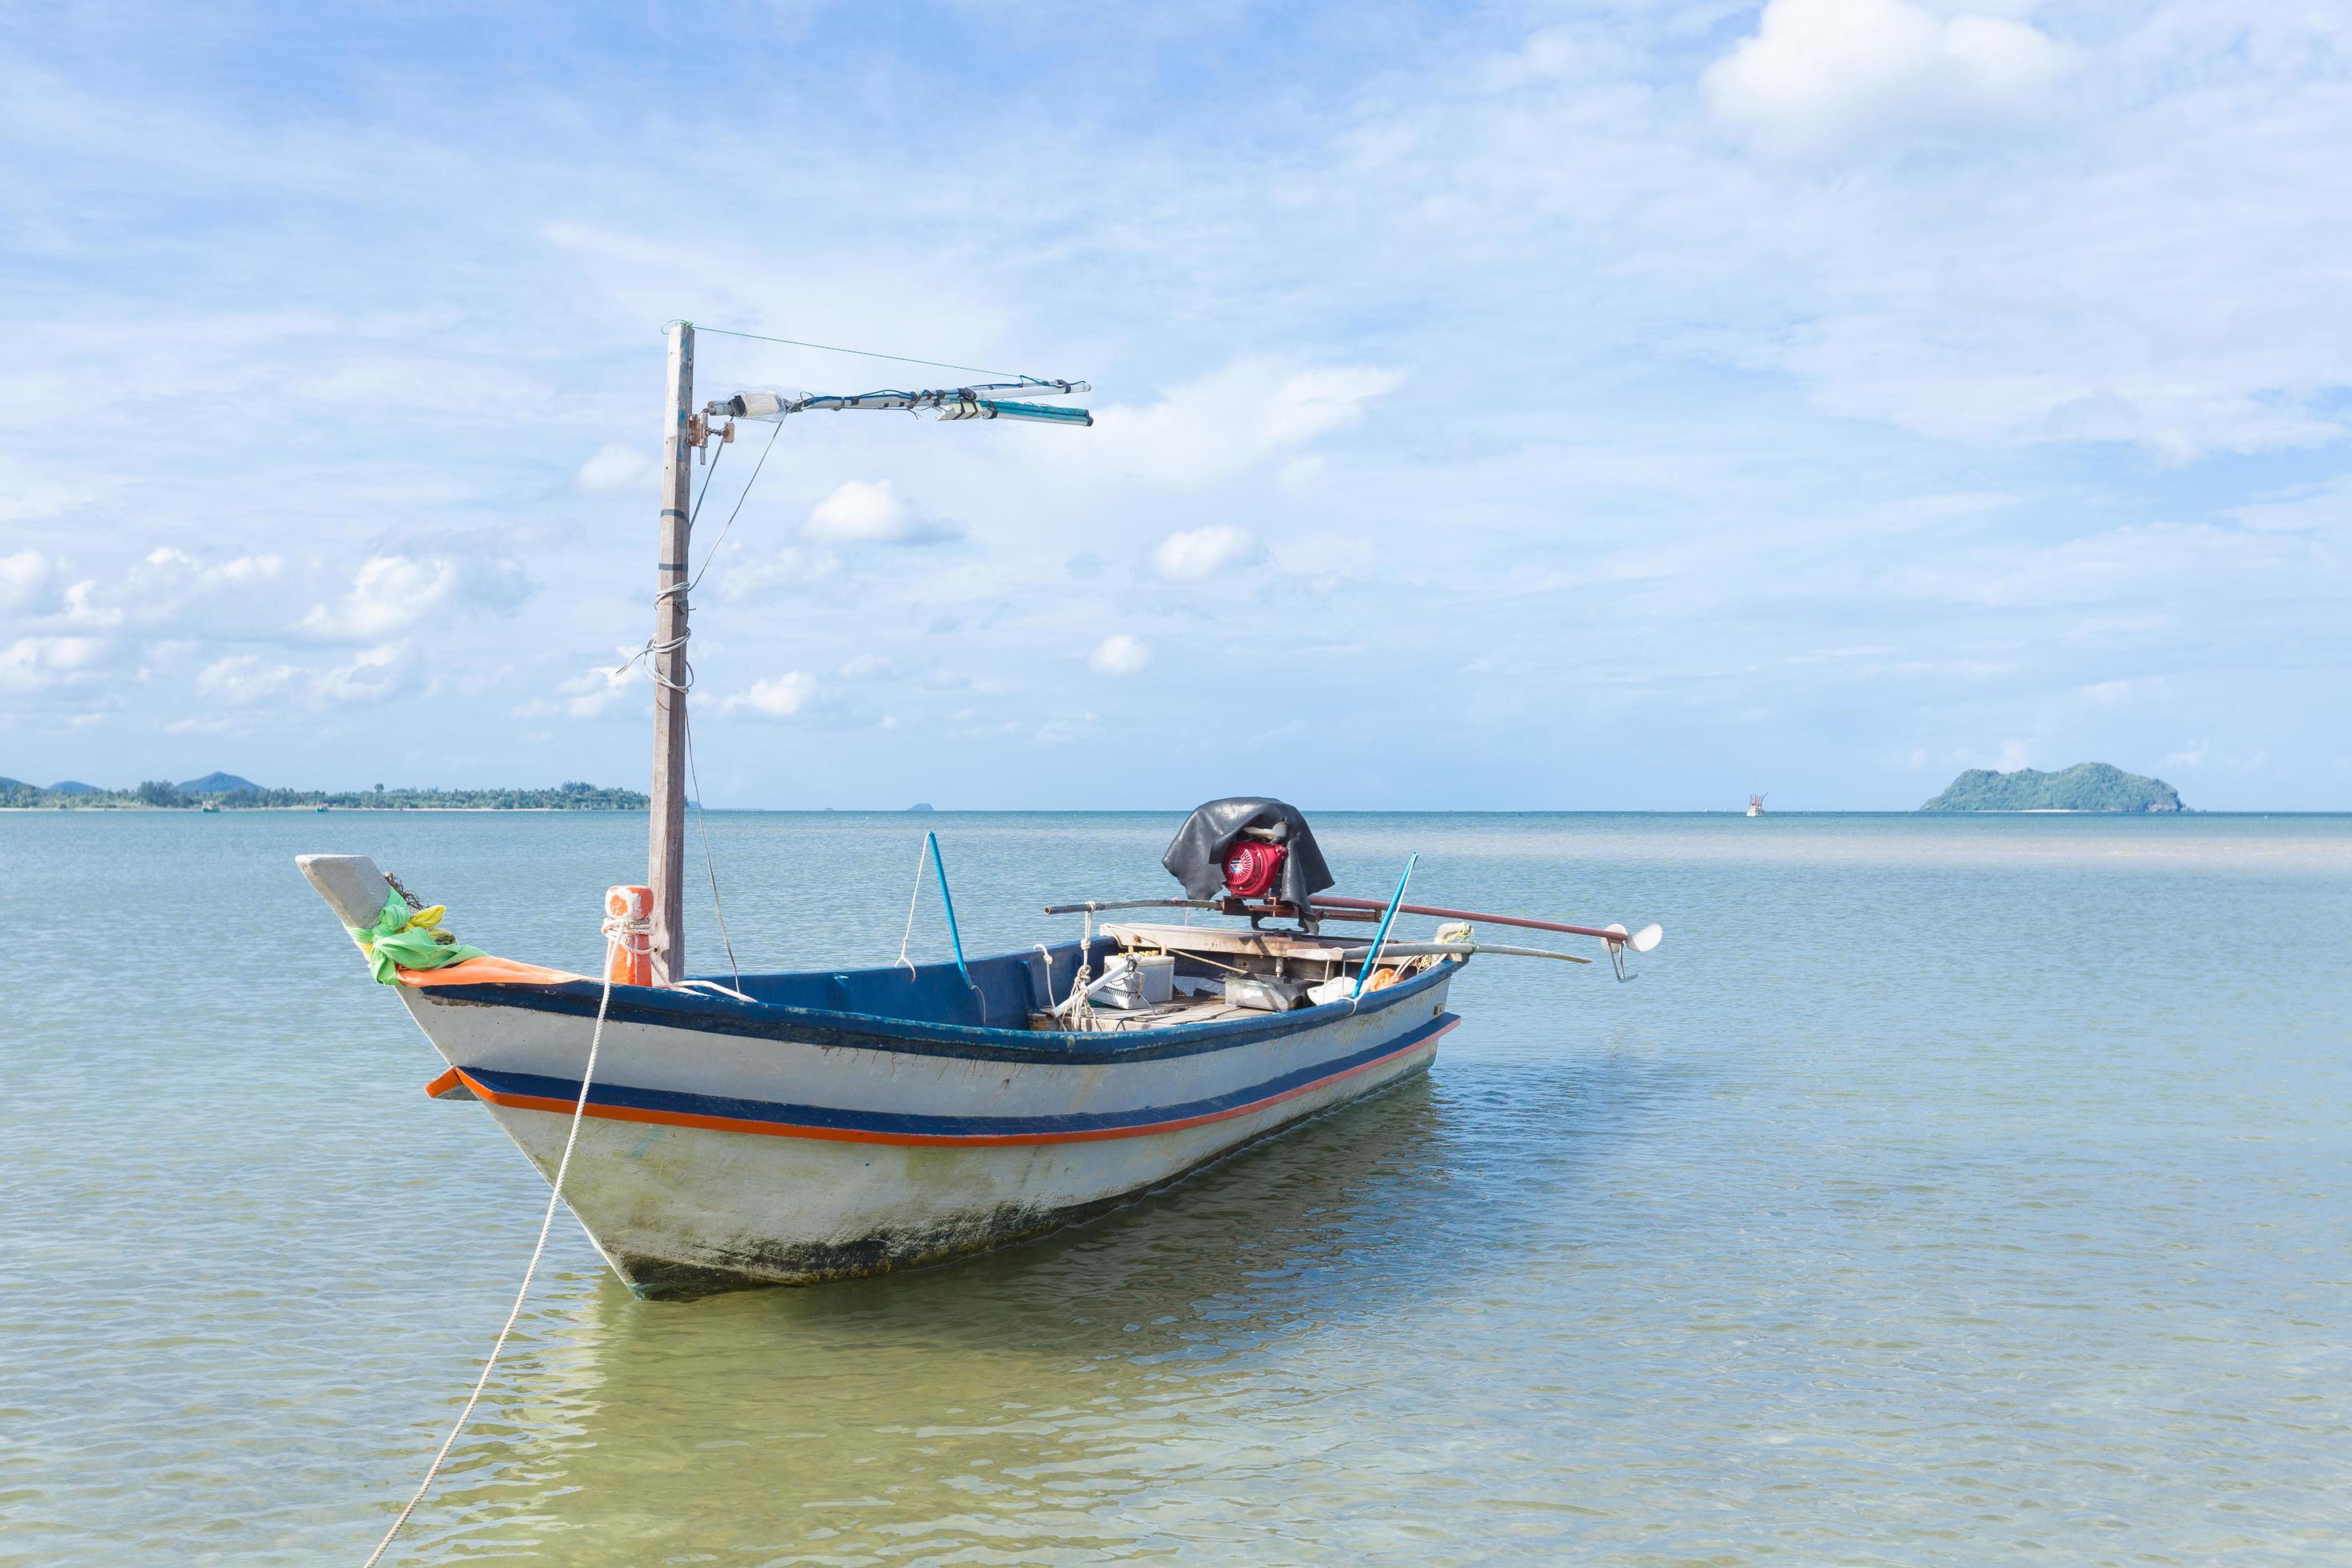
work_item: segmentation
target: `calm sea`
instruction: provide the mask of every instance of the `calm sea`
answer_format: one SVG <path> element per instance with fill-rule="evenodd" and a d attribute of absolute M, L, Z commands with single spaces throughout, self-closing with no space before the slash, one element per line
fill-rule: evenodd
<path fill-rule="evenodd" d="M 397 1560 L 566 1563 L 2346 1563 L 2352 1543 L 2352 819 L 1326 816 L 1318 822 L 1346 891 L 1384 895 L 1410 850 L 1429 900 L 1667 927 L 1629 985 L 1595 968 L 1480 960 L 1453 990 L 1465 1016 L 1429 1078 L 1318 1122 L 1096 1224 L 984 1259 L 894 1279 L 662 1304 L 633 1301 L 567 1224 L 498 1379 Z M 545 1188 L 478 1108 L 420 1093 L 440 1064 L 292 868 L 298 850 L 368 851 L 496 952 L 593 968 L 601 889 L 643 867 L 641 817 L 352 814 L 1 816 L 0 1559 L 11 1563 L 357 1563 L 415 1481 L 488 1350 L 530 1248 Z M 733 941 L 744 968 L 887 962 L 897 951 L 922 827 L 939 829 L 971 946 L 996 950 L 1069 932 L 1043 902 L 1158 891 L 1172 816 L 726 815 L 709 822 Z M 695 965 L 725 968 L 705 899 L 694 917 Z M 927 900 L 916 950 L 943 954 L 945 928 Z"/>

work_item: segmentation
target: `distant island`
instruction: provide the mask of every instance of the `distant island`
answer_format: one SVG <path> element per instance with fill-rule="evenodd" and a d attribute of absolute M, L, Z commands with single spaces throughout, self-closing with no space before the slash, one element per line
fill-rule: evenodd
<path fill-rule="evenodd" d="M 46 787 L 0 776 L 0 808 L 231 810 L 235 809 L 499 810 L 644 811 L 650 805 L 646 795 L 634 791 L 571 781 L 555 787 L 448 789 L 408 786 L 339 792 L 268 788 L 238 775 L 216 772 L 181 784 L 150 780 L 130 789 L 109 789 L 69 779 Z"/>
<path fill-rule="evenodd" d="M 2054 773 L 2025 769 L 2006 773 L 1979 769 L 1965 771 L 1939 795 L 1921 805 L 1920 811 L 2178 813 L 2186 810 L 2173 786 L 2155 778 L 2129 773 L 2106 763 L 2084 763 Z"/>

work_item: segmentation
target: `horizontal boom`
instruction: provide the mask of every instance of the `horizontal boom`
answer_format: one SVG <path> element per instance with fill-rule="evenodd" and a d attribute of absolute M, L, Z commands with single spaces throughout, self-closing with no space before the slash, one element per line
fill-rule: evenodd
<path fill-rule="evenodd" d="M 1400 912 L 1446 919 L 1454 919 L 1593 937 L 1611 943 L 1627 943 L 1638 953 L 1652 951 L 1663 938 L 1662 927 L 1654 924 L 1632 934 L 1621 928 L 1599 928 L 1441 907 L 1403 904 L 1397 906 Z M 1318 910 L 1327 908 L 1339 910 L 1381 910 L 1388 906 L 1374 900 L 1318 894 L 1310 900 Z"/>

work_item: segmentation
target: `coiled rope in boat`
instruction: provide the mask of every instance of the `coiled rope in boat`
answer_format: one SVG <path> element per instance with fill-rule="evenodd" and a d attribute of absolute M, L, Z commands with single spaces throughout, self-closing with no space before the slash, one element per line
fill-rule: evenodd
<path fill-rule="evenodd" d="M 646 924 L 614 918 L 606 920 L 603 929 L 608 943 L 602 992 L 580 1089 L 540 1230 L 514 1302 L 468 1397 L 415 1491 L 362 1566 L 374 1568 L 426 1494 L 477 1405 L 501 1355 L 526 1300 L 551 1230 L 593 1080 L 613 984 L 613 960 L 629 926 Z"/>

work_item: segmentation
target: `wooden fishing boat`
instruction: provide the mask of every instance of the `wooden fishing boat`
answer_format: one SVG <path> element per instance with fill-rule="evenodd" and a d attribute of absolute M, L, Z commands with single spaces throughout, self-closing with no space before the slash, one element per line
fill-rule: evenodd
<path fill-rule="evenodd" d="M 1273 1013 L 1229 1005 L 1222 983 L 1233 968 L 1294 975 L 1354 973 L 1369 946 L 1294 936 L 1134 926 L 1031 952 L 952 963 L 836 972 L 756 974 L 671 987 L 614 985 L 564 1196 L 618 1275 L 640 1290 L 767 1281 L 804 1282 L 928 1263 L 1033 1236 L 1171 1180 L 1234 1147 L 1423 1069 L 1455 1018 L 1444 1005 L 1460 956 L 1439 959 L 1363 998 Z M 477 959 L 439 970 L 402 970 L 399 996 L 448 1066 L 429 1092 L 479 1100 L 543 1173 L 553 1173 L 577 1101 L 600 982 Z M 1091 1008 L 1084 1028 L 1052 1012 L 1087 963 L 1098 973 L 1124 952 L 1172 951 L 1171 1000 L 1127 1012 Z M 372 920 L 388 888 L 364 859 L 314 856 L 303 868 L 350 925 Z"/>
<path fill-rule="evenodd" d="M 1223 1154 L 1424 1070 L 1457 1017 L 1445 1007 L 1458 969 L 1478 952 L 1586 960 L 1482 942 L 1457 924 L 1423 942 L 1393 937 L 1400 913 L 1470 919 L 1600 938 L 1614 963 L 1657 944 L 1656 926 L 1637 933 L 1405 904 L 1406 874 L 1389 900 L 1339 898 L 1306 819 L 1281 801 L 1234 797 L 1194 811 L 1163 860 L 1185 896 L 1056 906 L 1087 922 L 1080 939 L 966 961 L 934 837 L 929 846 L 958 956 L 950 963 L 818 972 L 685 976 L 681 936 L 688 451 L 732 436 L 713 421 L 823 407 L 995 407 L 950 417 L 1027 417 L 974 389 L 840 398 L 746 393 L 690 415 L 692 327 L 672 332 L 673 421 L 656 634 L 656 739 L 650 882 L 613 889 L 604 976 L 571 974 L 455 947 L 425 909 L 364 856 L 305 855 L 299 864 L 446 1063 L 429 1093 L 480 1102 L 567 1201 L 615 1272 L 639 1292 L 834 1279 L 942 1260 L 1039 1234 L 1163 1184 Z M 1187 923 L 1105 923 L 1097 915 L 1181 908 Z M 1349 921 L 1378 925 L 1369 937 L 1328 929 Z M 1190 924 L 1200 915 L 1247 921 L 1245 925 Z M 1027 383 L 1053 395 L 1084 384 Z"/>

